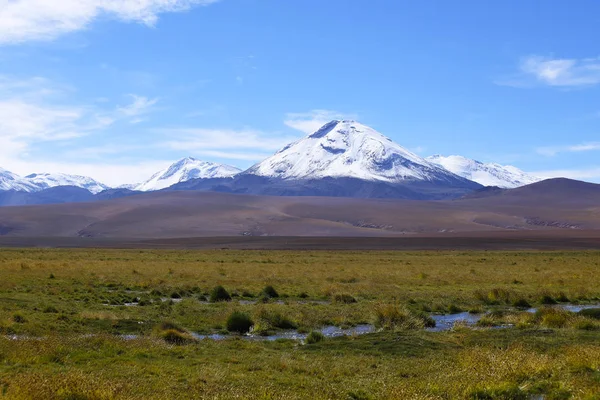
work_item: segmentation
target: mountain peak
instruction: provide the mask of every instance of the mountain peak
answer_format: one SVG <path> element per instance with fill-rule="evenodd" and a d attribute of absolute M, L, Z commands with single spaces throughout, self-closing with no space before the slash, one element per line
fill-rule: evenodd
<path fill-rule="evenodd" d="M 73 186 L 85 189 L 94 194 L 101 192 L 109 188 L 105 185 L 89 177 L 59 173 L 34 173 L 26 176 L 24 179 L 37 187 L 37 190 L 42 190 L 59 186 Z"/>
<path fill-rule="evenodd" d="M 133 190 L 144 191 L 160 190 L 171 186 L 178 183 L 195 179 L 228 178 L 241 172 L 238 168 L 227 165 L 204 161 L 191 157 L 186 157 L 174 163 L 165 169 L 158 172 L 146 181 L 140 184 L 133 186 Z"/>
<path fill-rule="evenodd" d="M 495 186 L 503 188 L 513 188 L 522 186 L 537 182 L 541 180 L 540 178 L 533 176 L 513 166 L 493 163 L 485 163 L 457 155 L 446 156 L 438 155 L 427 157 L 427 160 L 440 166 L 460 176 L 486 186 Z"/>
<path fill-rule="evenodd" d="M 375 130 L 359 122 L 351 120 L 334 120 L 327 123 L 314 133 L 285 147 L 277 153 L 249 169 L 246 173 L 261 176 L 287 180 L 291 179 L 302 180 L 318 179 L 328 177 L 338 178 L 343 177 L 373 181 L 392 182 L 412 181 L 463 180 L 457 176 L 407 150 Z"/>

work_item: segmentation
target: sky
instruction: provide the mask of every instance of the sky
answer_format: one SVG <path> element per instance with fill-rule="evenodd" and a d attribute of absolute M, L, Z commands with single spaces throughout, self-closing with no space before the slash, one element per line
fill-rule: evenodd
<path fill-rule="evenodd" d="M 568 1 L 510 0 L 494 2 L 475 0 L 448 1 L 368 0 L 0 0 L 0 167 L 22 175 L 37 172 L 63 172 L 90 176 L 110 185 L 139 182 L 178 159 L 189 156 L 246 168 L 333 119 L 354 119 L 372 127 L 420 156 L 457 154 L 482 161 L 513 165 L 543 177 L 563 176 L 600 183 L 600 1 L 582 0 L 575 7 Z"/>

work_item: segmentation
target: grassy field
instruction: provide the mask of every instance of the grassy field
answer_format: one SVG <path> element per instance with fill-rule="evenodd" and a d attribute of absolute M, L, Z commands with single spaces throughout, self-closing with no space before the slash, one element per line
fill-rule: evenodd
<path fill-rule="evenodd" d="M 529 399 L 542 394 L 544 399 L 600 399 L 600 323 L 595 314 L 579 315 L 547 307 L 554 303 L 600 304 L 600 252 L 441 252 L 213 251 L 63 250 L 0 250 L 0 398 L 19 399 L 273 398 L 406 399 Z M 222 341 L 196 340 L 189 333 L 227 333 L 234 312 L 252 322 L 254 330 L 267 334 L 292 328 L 304 333 L 329 325 L 349 328 L 358 324 L 375 324 L 380 331 L 369 335 L 327 339 L 310 344 L 287 340 L 253 342 L 234 336 Z M 458 326 L 450 332 L 426 332 L 427 314 L 468 311 L 489 311 L 477 329 Z M 210 302 L 216 286 L 223 286 L 232 301 Z M 523 311 L 528 306 L 541 307 L 537 314 Z M 494 329 L 510 323 L 511 329 Z"/>

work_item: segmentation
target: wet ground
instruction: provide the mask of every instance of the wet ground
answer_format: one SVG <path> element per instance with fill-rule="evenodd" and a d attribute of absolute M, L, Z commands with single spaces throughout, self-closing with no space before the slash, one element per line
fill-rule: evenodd
<path fill-rule="evenodd" d="M 234 337 L 240 337 L 246 340 L 263 341 L 272 341 L 284 339 L 303 341 L 307 338 L 308 334 L 297 330 L 282 330 L 271 334 L 263 335 L 250 333 L 246 335 L 226 334 L 200 334 L 192 332 L 191 334 L 195 339 L 202 340 L 223 340 Z M 462 313 L 440 315 L 436 314 L 430 316 L 436 322 L 436 327 L 426 328 L 427 331 L 434 332 L 441 332 L 448 331 L 454 328 L 455 324 L 461 324 L 465 326 L 475 326 L 477 323 L 487 313 L 476 313 L 460 312 Z M 362 324 L 348 328 L 342 328 L 334 326 L 327 326 L 316 330 L 322 333 L 326 337 L 331 338 L 345 336 L 352 336 L 368 334 L 377 332 L 377 328 L 373 325 L 369 324 Z M 587 309 L 591 309 L 600 308 L 600 304 L 574 305 L 576 304 L 559 304 L 546 307 L 552 307 L 575 313 Z M 13 340 L 41 340 L 41 338 L 37 338 L 13 335 L 8 337 Z M 136 335 L 120 335 L 125 340 L 133 340 L 139 337 Z M 537 312 L 538 308 L 531 308 L 524 311 L 533 313 Z M 510 326 L 499 326 L 498 328 L 510 328 Z"/>

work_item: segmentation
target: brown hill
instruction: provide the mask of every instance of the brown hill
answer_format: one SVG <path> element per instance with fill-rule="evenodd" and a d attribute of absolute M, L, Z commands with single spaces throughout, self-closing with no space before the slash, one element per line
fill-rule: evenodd
<path fill-rule="evenodd" d="M 507 231 L 549 231 L 600 230 L 600 185 L 591 184 L 563 179 L 554 179 L 511 190 L 505 190 L 453 201 L 414 201 L 313 197 L 274 197 L 188 191 L 157 192 L 100 202 L 0 208 L 0 234 L 4 236 L 25 237 L 164 238 L 227 236 L 384 236 L 431 235 L 472 232 Z"/>

